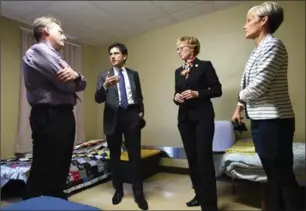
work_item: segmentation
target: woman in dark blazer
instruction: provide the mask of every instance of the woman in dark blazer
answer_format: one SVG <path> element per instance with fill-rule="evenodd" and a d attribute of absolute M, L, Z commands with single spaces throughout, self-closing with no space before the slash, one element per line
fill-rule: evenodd
<path fill-rule="evenodd" d="M 184 61 L 184 65 L 175 70 L 175 89 L 174 100 L 175 104 L 179 106 L 178 117 L 178 127 L 183 143 L 189 165 L 191 181 L 195 191 L 195 196 L 191 201 L 187 202 L 187 206 L 201 206 L 202 210 L 217 210 L 217 197 L 215 172 L 212 148 L 215 127 L 214 124 L 214 109 L 210 98 L 220 97 L 222 94 L 222 87 L 217 75 L 210 61 L 199 60 L 197 57 L 200 51 L 200 44 L 197 38 L 190 36 L 183 36 L 178 39 L 177 44 L 177 49 L 180 59 Z"/>

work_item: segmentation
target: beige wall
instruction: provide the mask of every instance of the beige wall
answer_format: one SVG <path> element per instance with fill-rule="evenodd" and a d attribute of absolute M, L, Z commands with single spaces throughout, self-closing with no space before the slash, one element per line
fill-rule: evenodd
<path fill-rule="evenodd" d="M 176 48 L 175 44 L 178 37 L 184 35 L 193 35 L 199 38 L 202 46 L 199 59 L 211 60 L 223 85 L 223 90 L 224 94 L 221 98 L 213 100 L 217 120 L 230 120 L 233 111 L 236 105 L 236 94 L 239 90 L 240 79 L 246 62 L 254 46 L 253 42 L 244 38 L 243 27 L 245 21 L 246 11 L 255 4 L 251 2 L 250 3 L 233 7 L 216 13 L 203 16 L 174 25 L 165 28 L 152 31 L 123 40 L 122 40 L 127 46 L 130 53 L 127 66 L 139 70 L 143 89 L 147 125 L 143 132 L 143 144 L 170 146 L 182 146 L 177 127 L 177 107 L 173 104 L 172 100 L 174 92 L 174 70 L 182 64 L 176 53 Z M 279 30 L 275 35 L 282 39 L 289 51 L 289 78 L 290 92 L 292 101 L 296 115 L 296 140 L 305 140 L 305 8 L 305 3 L 292 1 L 289 3 L 283 1 L 279 3 L 284 6 L 285 14 L 285 21 Z"/>
<path fill-rule="evenodd" d="M 254 46 L 253 42 L 244 39 L 242 28 L 244 24 L 246 11 L 254 4 L 250 3 L 203 16 L 184 22 L 129 38 L 121 41 L 127 44 L 130 54 L 127 66 L 139 70 L 143 90 L 147 125 L 143 132 L 143 144 L 170 146 L 182 146 L 176 125 L 177 108 L 172 102 L 174 87 L 174 70 L 182 64 L 177 55 L 175 43 L 177 38 L 182 35 L 193 35 L 199 38 L 202 46 L 199 58 L 212 61 L 223 85 L 224 94 L 221 98 L 213 100 L 216 114 L 216 120 L 229 120 L 235 107 L 236 101 L 236 94 L 239 89 L 240 78 L 246 61 Z M 20 75 L 20 42 L 19 27 L 23 24 L 0 17 L 1 39 L 1 157 L 7 157 L 13 155 L 17 130 Z M 285 21 L 276 34 L 287 46 L 289 53 L 289 81 L 291 97 L 297 117 L 296 140 L 305 140 L 305 36 L 305 2 L 280 2 L 285 8 Z M 95 86 L 98 72 L 104 70 L 107 66 L 107 46 L 97 47 L 82 45 L 83 50 L 82 60 L 84 73 L 88 81 L 88 86 L 85 92 L 86 139 L 98 138 L 102 136 L 103 105 L 98 106 L 94 101 Z"/>
<path fill-rule="evenodd" d="M 29 27 L 21 23 L 1 17 L 0 19 L 1 37 L 1 158 L 13 156 L 17 132 L 19 108 L 20 70 L 21 43 L 20 36 L 20 27 L 30 28 Z M 103 63 L 99 62 L 101 57 L 105 58 L 107 54 L 101 55 L 100 51 L 97 47 L 82 45 L 82 52 L 83 72 L 87 79 L 88 85 L 84 93 L 86 128 L 86 139 L 92 139 L 97 138 L 101 131 L 97 124 L 98 120 L 97 111 L 98 107 L 94 101 L 95 83 L 98 70 L 103 67 Z"/>

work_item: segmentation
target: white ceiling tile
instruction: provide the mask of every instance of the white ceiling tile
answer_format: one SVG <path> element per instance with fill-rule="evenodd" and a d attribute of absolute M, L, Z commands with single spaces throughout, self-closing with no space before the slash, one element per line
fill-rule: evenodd
<path fill-rule="evenodd" d="M 113 25 L 121 22 L 116 20 L 104 11 L 87 1 L 74 1 L 76 2 L 68 1 L 53 1 L 46 10 L 47 11 L 56 17 L 60 16 L 67 20 L 68 24 L 72 24 L 73 26 L 78 28 L 86 32 L 89 28 L 95 28 L 102 29 L 109 24 L 111 20 Z"/>
<path fill-rule="evenodd" d="M 66 15 L 73 15 L 78 14 L 80 13 L 85 14 L 85 9 L 88 9 L 88 7 L 86 6 L 91 5 L 86 1 L 53 1 L 47 6 L 49 7 L 45 9 L 55 11 L 58 13 L 66 13 Z"/>
<path fill-rule="evenodd" d="M 210 2 L 204 2 L 204 3 L 196 5 L 192 7 L 190 7 L 181 11 L 171 14 L 170 13 L 170 17 L 177 21 L 182 21 L 186 20 L 186 17 L 191 18 L 195 18 L 195 17 L 210 13 L 214 12 L 215 10 L 212 3 Z"/>
<path fill-rule="evenodd" d="M 120 27 L 118 28 L 113 28 L 107 31 L 107 33 L 114 39 L 112 40 L 116 40 L 126 37 L 128 37 L 135 34 L 139 33 L 141 29 L 139 28 L 138 28 L 134 30 L 132 30 L 127 28 L 123 29 Z"/>
<path fill-rule="evenodd" d="M 150 30 L 162 27 L 176 23 L 174 22 L 176 21 L 172 21 L 174 20 L 167 16 L 165 17 L 159 18 L 140 24 L 140 26 L 144 31 Z"/>
<path fill-rule="evenodd" d="M 49 11 L 53 11 L 57 14 L 67 18 L 72 19 L 78 22 L 83 19 L 89 17 L 93 20 L 94 19 L 99 19 L 101 10 L 100 10 L 93 5 L 86 1 L 73 1 L 75 2 L 69 1 L 55 1 L 51 3 L 47 9 Z"/>
<path fill-rule="evenodd" d="M 81 1 L 74 2 L 68 1 L 60 1 L 58 2 L 53 2 L 48 5 L 48 7 L 43 10 L 37 10 L 33 12 L 23 19 L 30 24 L 32 24 L 33 20 L 38 17 L 45 15 L 52 15 L 62 23 L 64 31 L 67 36 L 72 36 L 78 38 L 84 34 L 93 33 L 92 28 L 103 28 L 104 24 L 100 23 L 107 22 L 109 17 L 103 13 L 104 12 L 93 5 L 87 2 Z"/>
<path fill-rule="evenodd" d="M 85 31 L 89 31 L 87 30 L 91 29 L 85 26 L 81 26 L 81 25 L 76 23 L 72 20 L 70 20 L 57 14 L 54 14 L 54 12 L 49 12 L 42 10 L 35 10 L 37 11 L 33 11 L 30 15 L 25 16 L 21 21 L 29 25 L 29 29 L 31 29 L 30 27 L 35 19 L 42 16 L 51 15 L 53 16 L 61 22 L 64 33 L 67 37 L 72 38 L 78 38 L 79 34 L 80 34 Z"/>
<path fill-rule="evenodd" d="M 91 35 L 92 31 L 91 33 L 91 28 L 83 26 L 80 26 L 76 27 L 71 24 L 66 24 L 68 23 L 67 21 L 65 25 L 64 23 L 63 25 L 63 29 L 66 36 L 71 37 L 73 36 L 76 40 L 77 39 L 85 35 L 89 36 L 87 35 L 90 33 Z M 75 23 L 74 25 L 76 25 Z"/>
<path fill-rule="evenodd" d="M 67 9 L 64 9 L 64 7 L 61 7 L 62 2 L 54 2 L 51 7 L 47 9 L 51 11 L 56 11 L 56 17 L 62 16 L 63 22 L 65 28 L 74 28 L 79 31 L 83 31 L 87 33 L 92 33 L 96 30 L 94 29 L 105 30 L 105 26 L 107 26 L 111 20 L 113 24 L 116 24 L 115 20 L 112 20 L 110 16 L 103 11 L 91 4 L 87 2 L 77 2 L 77 4 L 73 5 L 67 5 Z"/>
<path fill-rule="evenodd" d="M 95 17 L 87 15 L 82 17 L 82 15 L 78 21 L 89 27 L 94 29 L 101 30 L 109 31 L 115 28 L 124 27 L 122 28 L 123 32 L 130 24 L 128 24 L 118 19 L 114 18 L 113 18 L 108 14 L 103 11 L 101 11 L 98 16 Z"/>
<path fill-rule="evenodd" d="M 98 1 L 92 2 L 93 1 L 90 2 L 105 10 L 112 14 L 114 18 L 118 17 L 127 22 L 134 23 L 136 24 L 158 18 L 165 15 L 161 10 L 149 1 Z"/>
<path fill-rule="evenodd" d="M 41 16 L 51 15 L 60 20 L 63 25 L 66 36 L 88 44 L 95 45 L 108 44 L 130 36 L 136 35 L 141 32 L 166 26 L 177 21 L 182 21 L 214 11 L 214 7 L 218 9 L 225 8 L 236 4 L 225 1 L 215 1 L 214 4 L 210 1 L 119 1 L 28 1 L 1 1 L 2 5 L 2 13 L 5 17 L 32 25 L 33 20 Z"/>
<path fill-rule="evenodd" d="M 29 24 L 30 25 L 32 25 L 33 21 L 37 18 L 41 17 L 42 16 L 51 16 L 55 17 L 55 18 L 60 20 L 62 23 L 62 21 L 59 16 L 55 15 L 54 12 L 45 10 L 34 10 L 36 11 L 32 11 L 32 12 L 25 15 L 24 16 L 22 19 L 22 21 Z"/>
<path fill-rule="evenodd" d="M 2 15 L 7 17 L 10 18 L 21 18 L 21 19 L 26 15 L 49 4 L 51 2 L 49 1 L 1 1 L 1 9 Z"/>
<path fill-rule="evenodd" d="M 200 1 L 152 1 L 152 3 L 159 7 L 162 10 L 170 14 L 171 13 L 179 11 L 195 5 L 203 3 Z"/>

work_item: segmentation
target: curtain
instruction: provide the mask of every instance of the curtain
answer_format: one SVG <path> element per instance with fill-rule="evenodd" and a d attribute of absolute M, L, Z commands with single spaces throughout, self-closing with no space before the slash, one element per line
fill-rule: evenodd
<path fill-rule="evenodd" d="M 22 69 L 21 68 L 20 93 L 19 107 L 18 130 L 15 151 L 15 153 L 23 153 L 32 152 L 32 132 L 30 127 L 29 120 L 30 112 L 31 108 L 27 102 L 26 91 Z M 77 46 L 73 44 L 66 43 L 65 47 L 61 53 L 65 61 L 76 71 L 82 73 L 82 62 L 81 47 Z M 74 113 L 76 121 L 76 131 L 75 144 L 77 144 L 85 141 L 85 126 L 84 111 L 83 92 L 79 92 L 81 93 L 77 93 L 80 99 L 74 109 Z M 21 59 L 27 50 L 36 42 L 32 35 L 29 31 L 21 29 Z"/>
<path fill-rule="evenodd" d="M 31 130 L 29 122 L 30 108 L 31 110 L 30 106 L 27 101 L 26 92 L 24 81 L 24 77 L 22 71 L 22 69 L 20 69 L 21 73 L 20 74 L 20 90 L 19 107 L 18 128 L 16 147 L 15 151 L 16 153 L 20 153 L 31 152 L 32 150 L 32 145 Z M 21 65 L 21 60 L 26 51 L 34 44 L 36 43 L 36 42 L 32 35 L 28 31 L 22 30 L 21 31 L 21 52 L 20 63 Z"/>
<path fill-rule="evenodd" d="M 81 47 L 78 46 L 70 43 L 66 43 L 64 48 L 61 54 L 64 59 L 71 67 L 71 68 L 80 73 L 82 73 L 82 56 Z M 76 121 L 76 131 L 75 144 L 77 144 L 81 143 L 85 141 L 85 122 L 84 111 L 83 92 L 78 92 L 77 94 L 79 98 L 77 104 L 74 108 L 74 112 Z"/>

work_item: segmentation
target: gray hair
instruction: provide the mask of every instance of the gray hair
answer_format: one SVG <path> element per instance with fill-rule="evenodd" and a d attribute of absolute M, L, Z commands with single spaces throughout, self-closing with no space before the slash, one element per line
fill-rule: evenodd
<path fill-rule="evenodd" d="M 61 25 L 60 21 L 51 16 L 43 16 L 34 20 L 33 24 L 32 25 L 33 31 L 32 31 L 34 38 L 38 43 L 42 35 L 42 30 L 44 27 L 48 27 L 50 24 L 54 23 L 60 26 L 62 26 Z"/>
<path fill-rule="evenodd" d="M 267 25 L 268 32 L 273 34 L 279 27 L 282 23 L 284 19 L 284 13 L 283 9 L 278 3 L 274 2 L 267 1 L 259 5 L 257 5 L 251 8 L 248 12 L 248 14 L 252 13 L 261 18 L 267 16 L 268 18 L 268 27 Z"/>

